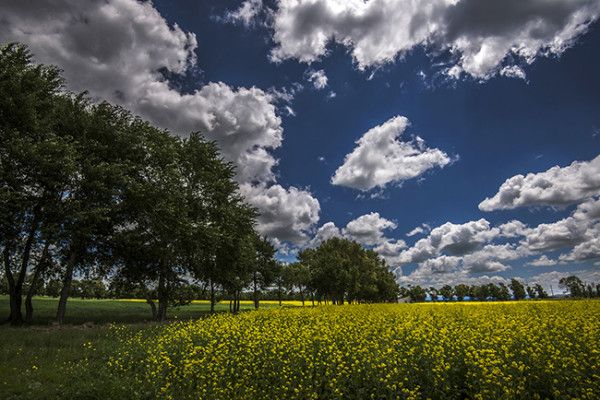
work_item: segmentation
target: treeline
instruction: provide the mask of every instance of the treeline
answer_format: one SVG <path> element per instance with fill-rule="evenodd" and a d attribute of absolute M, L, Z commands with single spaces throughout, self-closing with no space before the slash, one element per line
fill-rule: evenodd
<path fill-rule="evenodd" d="M 297 265 L 300 287 L 305 286 L 321 300 L 330 301 L 334 304 L 344 304 L 344 302 L 378 302 L 397 301 L 400 289 L 393 275 L 387 267 L 385 262 L 375 251 L 366 249 L 356 242 L 347 239 L 333 238 L 322 243 L 319 247 L 306 249 L 300 252 L 298 256 L 299 261 Z"/>
<path fill-rule="evenodd" d="M 303 252 L 303 263 L 284 266 L 276 261 L 274 247 L 254 230 L 256 211 L 241 198 L 233 166 L 222 159 L 215 144 L 194 133 L 182 139 L 152 125 L 109 103 L 94 104 L 84 95 L 67 92 L 57 67 L 34 64 L 25 46 L 11 44 L 0 49 L 0 247 L 3 277 L 10 300 L 10 323 L 17 325 L 33 319 L 32 297 L 43 292 L 59 296 L 56 322 L 64 322 L 68 296 L 82 290 L 82 284 L 93 282 L 97 293 L 101 293 L 100 283 L 114 297 L 138 297 L 146 299 L 156 320 L 165 320 L 169 306 L 185 304 L 201 293 L 211 300 L 211 312 L 219 295 L 228 296 L 233 312 L 239 311 L 241 298 L 250 292 L 258 309 L 261 292 L 270 291 L 282 298 L 295 291 L 302 298 L 340 302 L 351 300 L 375 301 L 393 298 L 393 280 L 376 254 L 365 250 L 355 243 L 345 243 L 342 250 L 353 254 L 324 256 L 322 250 Z"/>
<path fill-rule="evenodd" d="M 479 285 L 473 285 L 459 284 L 454 286 L 446 285 L 440 288 L 431 287 L 425 288 L 418 285 L 415 286 L 401 287 L 399 291 L 401 297 L 409 300 L 413 302 L 421 302 L 429 299 L 432 301 L 453 301 L 474 300 L 480 301 L 493 300 L 499 301 L 531 299 L 545 299 L 550 297 L 545 289 L 538 283 L 531 285 L 525 285 L 517 279 L 512 278 L 508 285 L 503 283 L 490 283 Z M 600 284 L 589 283 L 585 283 L 575 275 L 561 278 L 559 282 L 559 287 L 567 290 L 570 296 L 576 298 L 587 298 L 600 297 Z"/>

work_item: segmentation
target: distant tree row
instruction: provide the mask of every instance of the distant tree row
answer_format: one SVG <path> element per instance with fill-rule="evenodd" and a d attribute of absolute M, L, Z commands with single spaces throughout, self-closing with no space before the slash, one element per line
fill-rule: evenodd
<path fill-rule="evenodd" d="M 490 300 L 504 301 L 509 300 L 536 299 L 544 299 L 550 297 L 543 286 L 538 283 L 531 285 L 525 285 L 517 279 L 512 278 L 508 285 L 504 283 L 491 283 L 479 285 L 473 285 L 459 284 L 455 286 L 445 285 L 439 289 L 434 287 L 424 288 L 418 285 L 405 287 L 400 287 L 400 296 L 414 302 L 422 302 L 429 298 L 432 301 L 461 301 L 468 299 L 481 301 Z M 600 297 L 600 284 L 584 284 L 582 280 L 574 275 L 560 279 L 559 284 L 560 287 L 567 290 L 570 296 L 576 298 L 585 298 Z"/>

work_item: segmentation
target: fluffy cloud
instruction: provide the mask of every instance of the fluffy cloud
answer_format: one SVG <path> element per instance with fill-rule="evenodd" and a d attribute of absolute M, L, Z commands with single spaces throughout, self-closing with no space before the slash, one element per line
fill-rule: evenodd
<path fill-rule="evenodd" d="M 396 256 L 401 250 L 407 247 L 406 242 L 400 239 L 395 240 L 389 239 L 377 246 L 373 250 L 375 251 L 383 257 L 385 258 L 392 257 Z"/>
<path fill-rule="evenodd" d="M 527 259 L 533 256 L 538 256 L 525 264 L 533 266 L 548 266 L 600 259 L 600 198 L 594 198 L 582 203 L 567 217 L 552 223 L 540 224 L 534 227 L 529 227 L 516 219 L 494 227 L 485 219 L 459 224 L 446 223 L 431 230 L 428 236 L 417 241 L 413 246 L 401 251 L 397 255 L 386 258 L 391 265 L 401 267 L 408 264 L 416 264 L 416 269 L 408 276 L 400 278 L 401 282 L 434 282 L 441 283 L 446 279 L 450 282 L 471 277 L 475 274 L 488 273 L 504 271 L 510 268 L 510 262 Z M 544 252 L 565 251 L 558 258 L 552 259 Z"/>
<path fill-rule="evenodd" d="M 477 79 L 486 79 L 499 72 L 508 76 L 522 77 L 523 72 L 519 64 L 531 64 L 539 56 L 559 55 L 574 43 L 600 15 L 600 3 L 595 0 L 559 0 L 548 2 L 533 0 L 509 0 L 500 2 L 487 0 L 280 0 L 274 13 L 272 26 L 275 45 L 270 57 L 276 61 L 292 58 L 309 63 L 327 55 L 329 42 L 334 41 L 348 48 L 360 69 L 391 62 L 418 46 L 424 46 L 433 54 L 450 53 L 450 61 L 446 69 L 447 74 L 456 78 L 464 73 Z"/>
<path fill-rule="evenodd" d="M 379 244 L 385 241 L 384 236 L 384 231 L 391 229 L 395 229 L 397 225 L 393 222 L 380 216 L 378 212 L 373 212 L 361 216 L 349 222 L 343 230 L 344 235 L 353 239 L 360 243 L 367 245 L 374 245 Z"/>
<path fill-rule="evenodd" d="M 411 237 L 420 234 L 427 233 L 431 231 L 431 226 L 425 223 L 424 223 L 419 226 L 415 227 L 414 229 L 407 233 L 406 234 L 407 237 Z"/>
<path fill-rule="evenodd" d="M 528 263 L 528 265 L 535 266 L 549 266 L 556 265 L 558 262 L 556 260 L 550 259 L 547 255 L 543 255 Z"/>
<path fill-rule="evenodd" d="M 324 89 L 327 85 L 328 81 L 328 79 L 324 71 L 325 70 L 320 70 L 316 71 L 314 70 L 311 70 L 307 71 L 307 77 L 308 81 L 312 83 L 314 87 L 318 90 Z"/>
<path fill-rule="evenodd" d="M 239 23 L 247 27 L 252 26 L 259 15 L 263 9 L 263 5 L 262 0 L 246 0 L 241 4 L 239 8 L 234 11 L 230 11 L 226 13 L 224 19 L 226 22 Z"/>
<path fill-rule="evenodd" d="M 262 212 L 258 218 L 258 229 L 260 233 L 281 240 L 291 242 L 298 245 L 306 242 L 308 238 L 307 234 L 319 219 L 320 203 L 309 192 L 292 187 L 287 189 L 277 184 L 267 187 L 246 184 L 242 184 L 240 188 L 242 193 L 248 200 L 250 204 L 258 208 Z"/>
<path fill-rule="evenodd" d="M 393 230 L 397 227 L 396 223 L 380 216 L 378 212 L 372 212 L 349 221 L 342 229 L 338 228 L 333 222 L 328 222 L 322 225 L 316 232 L 307 247 L 314 247 L 319 245 L 323 242 L 334 237 L 340 237 L 352 240 L 372 248 L 384 257 L 393 256 L 397 255 L 400 250 L 406 247 L 406 243 L 402 240 L 396 240 L 386 237 L 386 231 Z"/>
<path fill-rule="evenodd" d="M 419 136 L 409 141 L 398 140 L 410 123 L 406 117 L 397 116 L 380 125 L 370 129 L 356 142 L 357 146 L 350 154 L 346 155 L 344 162 L 336 171 L 331 180 L 331 184 L 349 187 L 363 191 L 367 191 L 377 187 L 382 188 L 392 182 L 400 183 L 406 180 L 420 176 L 428 170 L 435 167 L 443 167 L 451 162 L 451 158 L 445 153 L 438 149 L 427 148 L 423 140 Z"/>
<path fill-rule="evenodd" d="M 70 89 L 75 91 L 88 90 L 92 96 L 122 105 L 135 113 L 177 134 L 185 135 L 193 131 L 200 131 L 217 142 L 225 159 L 237 165 L 237 180 L 244 184 L 243 191 L 249 201 L 265 214 L 259 220 L 261 232 L 275 235 L 282 240 L 303 238 L 308 223 L 317 223 L 319 210 L 318 201 L 308 192 L 294 188 L 286 189 L 276 184 L 273 169 L 278 162 L 269 151 L 281 146 L 283 130 L 275 105 L 279 98 L 277 94 L 256 88 L 233 88 L 224 83 L 209 83 L 192 92 L 182 92 L 167 76 L 193 74 L 196 67 L 197 38 L 193 33 L 187 33 L 175 24 L 171 27 L 151 3 L 132 0 L 87 1 L 72 0 L 41 0 L 34 3 L 30 1 L 0 2 L 0 42 L 17 41 L 28 44 L 38 61 L 59 65 L 63 70 Z M 234 15 L 248 21 L 259 2 L 250 0 Z M 276 212 L 274 204 L 282 208 Z M 283 207 L 289 202 L 290 209 Z"/>
<path fill-rule="evenodd" d="M 600 234 L 600 199 L 592 199 L 579 205 L 570 216 L 552 223 L 541 224 L 533 228 L 527 230 L 523 245 L 533 251 L 549 251 L 569 248 L 594 239 Z"/>
<path fill-rule="evenodd" d="M 499 228 L 492 228 L 487 220 L 481 219 L 476 221 L 472 221 L 462 224 L 454 224 L 449 222 L 442 225 L 431 230 L 428 236 L 417 241 L 413 246 L 399 254 L 397 260 L 398 264 L 419 263 L 429 259 L 437 257 L 444 254 L 451 256 L 461 256 L 472 252 L 483 247 L 482 246 L 501 234 Z"/>
<path fill-rule="evenodd" d="M 564 167 L 555 166 L 544 172 L 513 176 L 505 181 L 494 196 L 486 199 L 479 204 L 479 208 L 483 211 L 490 211 L 502 209 L 512 209 L 525 206 L 546 206 L 563 207 L 569 204 L 576 203 L 596 195 L 600 195 L 600 155 L 590 161 L 575 161 L 571 165 Z"/>

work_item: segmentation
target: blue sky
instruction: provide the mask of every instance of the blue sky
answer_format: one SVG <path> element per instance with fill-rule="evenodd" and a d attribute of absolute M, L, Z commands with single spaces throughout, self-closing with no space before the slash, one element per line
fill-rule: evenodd
<path fill-rule="evenodd" d="M 298 250 L 315 245 L 328 236 L 318 230 L 329 221 L 329 234 L 349 237 L 381 251 L 402 283 L 438 284 L 462 281 L 497 281 L 514 276 L 548 285 L 567 273 L 576 272 L 588 280 L 600 280 L 600 215 L 594 215 L 600 184 L 592 175 L 600 172 L 600 161 L 592 162 L 600 153 L 600 30 L 598 1 L 558 2 L 552 6 L 532 1 L 508 2 L 500 13 L 492 2 L 463 0 L 451 7 L 442 0 L 423 0 L 415 10 L 405 1 L 340 2 L 333 0 L 288 1 L 155 1 L 113 0 L 103 5 L 63 0 L 41 3 L 36 7 L 10 2 L 0 6 L 6 27 L 0 29 L 0 41 L 16 40 L 28 43 L 39 61 L 61 65 L 72 90 L 88 89 L 92 96 L 117 102 L 179 135 L 199 129 L 221 145 L 226 159 L 249 171 L 238 177 L 245 197 L 265 214 L 257 227 L 278 246 L 280 259 L 291 261 Z M 404 116 L 411 124 L 388 139 L 392 146 L 404 146 L 401 156 L 387 154 L 384 147 L 364 149 L 381 155 L 380 161 L 357 156 L 340 175 L 338 185 L 331 181 L 367 131 Z M 543 174 L 555 165 L 559 172 L 535 176 L 520 187 L 522 197 L 508 205 L 501 200 L 484 212 L 477 205 L 497 194 L 506 180 L 518 174 Z M 368 177 L 347 176 L 356 166 L 395 176 L 378 185 Z M 308 78 L 317 72 L 327 79 L 320 89 Z M 509 221 L 519 221 L 519 229 L 507 234 Z M 364 185 L 376 186 L 370 190 L 357 190 L 358 180 Z M 418 171 L 408 175 L 401 172 L 417 166 Z M 417 226 L 424 232 L 405 236 Z M 531 8 L 525 12 L 518 6 L 527 3 Z M 249 159 L 261 161 L 255 169 Z M 417 154 L 426 161 L 409 159 Z"/>

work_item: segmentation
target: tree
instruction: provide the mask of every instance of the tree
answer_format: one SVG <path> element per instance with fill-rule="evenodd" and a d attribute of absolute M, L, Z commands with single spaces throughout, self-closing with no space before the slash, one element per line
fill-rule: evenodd
<path fill-rule="evenodd" d="M 444 300 L 449 301 L 450 299 L 451 301 L 454 294 L 454 288 L 451 288 L 453 287 L 449 285 L 445 285 L 439 290 L 439 294 L 443 296 Z"/>
<path fill-rule="evenodd" d="M 276 274 L 277 264 L 274 258 L 275 250 L 273 246 L 266 238 L 254 234 L 249 237 L 253 241 L 254 247 L 254 261 L 252 265 L 252 278 L 253 300 L 255 309 L 259 309 L 259 302 L 260 292 L 268 288 L 273 283 Z"/>
<path fill-rule="evenodd" d="M 412 303 L 413 302 L 421 302 L 425 301 L 427 294 L 426 290 L 420 286 L 418 285 L 416 286 L 410 286 L 408 289 L 408 295 Z"/>
<path fill-rule="evenodd" d="M 576 276 L 572 275 L 570 276 L 561 278 L 559 281 L 559 286 L 568 290 L 571 297 L 585 297 L 585 287 L 581 279 Z"/>
<path fill-rule="evenodd" d="M 532 299 L 536 298 L 536 292 L 534 288 L 528 285 L 527 285 L 526 289 L 527 295 L 530 299 Z"/>
<path fill-rule="evenodd" d="M 399 288 L 383 259 L 374 251 L 365 249 L 359 244 L 351 240 L 334 237 L 324 242 L 318 247 L 314 249 L 306 249 L 300 252 L 298 256 L 299 262 L 307 268 L 309 272 L 310 281 L 308 289 L 314 292 L 318 299 L 330 300 L 335 304 L 343 304 L 347 301 L 354 302 L 396 301 L 399 292 Z"/>
<path fill-rule="evenodd" d="M 73 114 L 78 121 L 86 102 L 80 98 L 63 93 L 63 83 L 58 68 L 32 64 L 30 52 L 23 46 L 11 44 L 0 49 L 0 245 L 10 300 L 10 323 L 16 326 L 24 321 L 21 310 L 24 281 L 31 262 L 31 255 L 47 237 L 49 225 L 47 218 L 60 204 L 74 172 L 72 130 Z"/>
<path fill-rule="evenodd" d="M 510 300 L 510 292 L 508 287 L 503 283 L 499 283 L 498 285 L 499 289 L 496 298 L 499 300 L 505 301 Z"/>
<path fill-rule="evenodd" d="M 534 285 L 534 288 L 537 294 L 537 297 L 541 299 L 544 299 L 548 297 L 548 295 L 547 293 L 542 286 L 538 283 Z"/>
<path fill-rule="evenodd" d="M 305 303 L 305 293 L 310 281 L 310 271 L 304 264 L 297 262 L 295 263 L 289 264 L 283 267 L 282 274 L 282 280 L 283 286 L 291 293 L 297 288 L 303 307 Z"/>
<path fill-rule="evenodd" d="M 433 302 L 437 301 L 438 297 L 438 289 L 437 289 L 434 287 L 430 287 L 427 291 L 429 295 L 432 302 Z"/>
<path fill-rule="evenodd" d="M 520 300 L 525 298 L 526 296 L 526 291 L 524 285 L 518 280 L 514 278 L 510 282 L 509 286 L 513 294 L 514 299 L 516 300 Z"/>
<path fill-rule="evenodd" d="M 461 301 L 465 299 L 469 294 L 470 292 L 470 287 L 464 284 L 459 284 L 455 286 L 454 291 L 456 295 L 458 300 Z"/>

